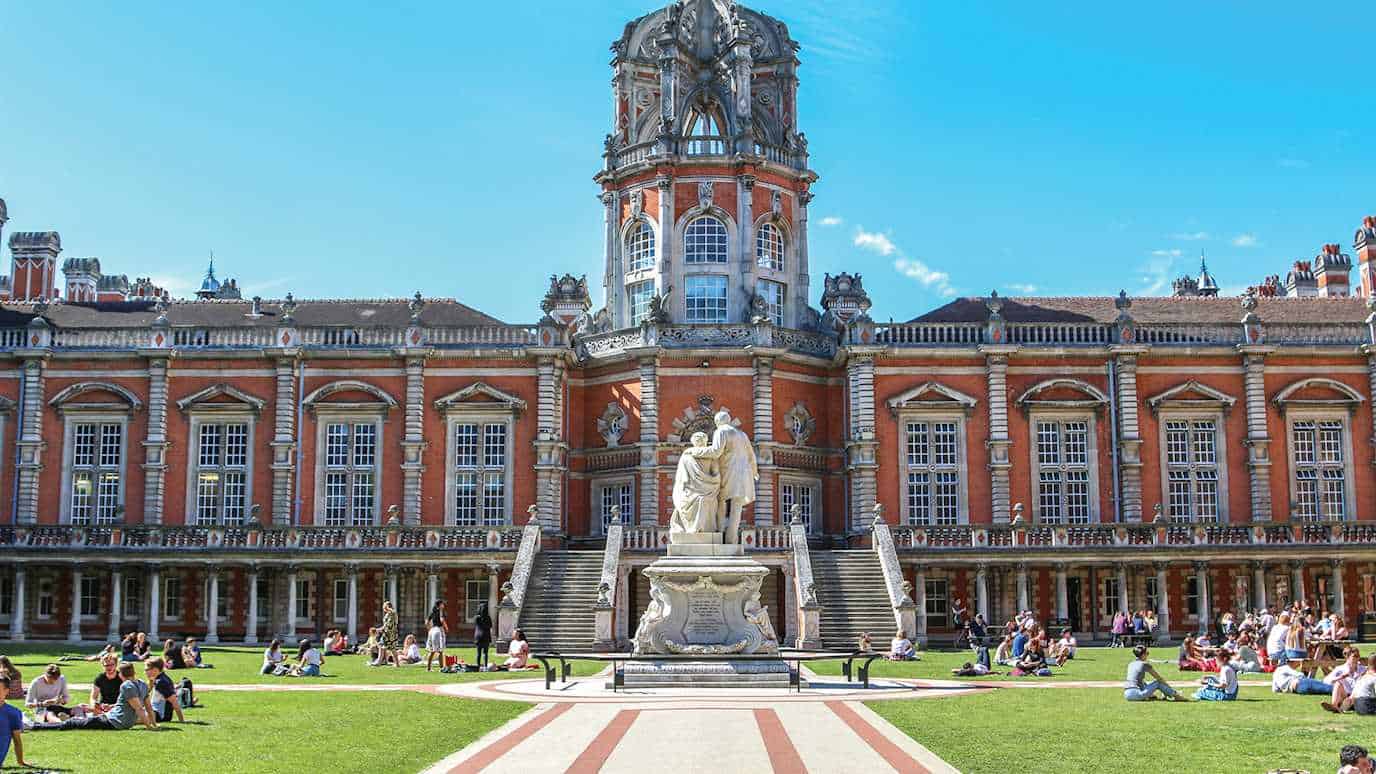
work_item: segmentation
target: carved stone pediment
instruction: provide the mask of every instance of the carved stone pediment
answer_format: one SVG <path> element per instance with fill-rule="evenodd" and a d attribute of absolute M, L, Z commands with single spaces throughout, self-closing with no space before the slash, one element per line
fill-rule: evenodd
<path fill-rule="evenodd" d="M 266 405 L 266 401 L 238 389 L 226 383 L 218 383 L 187 396 L 175 402 L 177 407 L 182 412 L 197 410 L 216 411 L 246 410 L 258 415 Z"/>
<path fill-rule="evenodd" d="M 1208 408 L 1228 410 L 1235 404 L 1236 398 L 1193 379 L 1147 398 L 1147 404 L 1154 413 L 1162 409 L 1181 408 Z"/>
<path fill-rule="evenodd" d="M 978 399 L 935 381 L 928 381 L 892 397 L 885 402 L 889 409 L 894 415 L 904 410 L 923 409 L 954 409 L 968 413 L 977 405 Z"/>
<path fill-rule="evenodd" d="M 1272 400 L 1283 412 L 1293 408 L 1316 407 L 1344 407 L 1351 411 L 1365 399 L 1357 390 L 1338 380 L 1322 377 L 1312 377 L 1293 382 L 1278 392 Z"/>
<path fill-rule="evenodd" d="M 442 412 L 465 408 L 500 408 L 519 414 L 525 412 L 527 404 L 525 400 L 480 381 L 433 401 L 434 408 Z"/>

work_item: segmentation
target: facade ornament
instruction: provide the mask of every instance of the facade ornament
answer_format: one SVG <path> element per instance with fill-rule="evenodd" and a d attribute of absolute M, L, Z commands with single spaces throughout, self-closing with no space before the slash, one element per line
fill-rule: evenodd
<path fill-rule="evenodd" d="M 1121 290 L 1115 301 L 1115 307 L 1119 310 L 1115 322 L 1115 340 L 1121 345 L 1131 345 L 1137 342 L 1136 324 L 1129 311 L 1132 303 L 1125 290 Z"/>
<path fill-rule="evenodd" d="M 699 207 L 703 209 L 709 209 L 713 202 L 714 183 L 711 181 L 701 181 L 698 186 L 698 195 Z"/>
<path fill-rule="evenodd" d="M 650 297 L 649 308 L 642 324 L 666 324 L 670 322 L 667 302 L 672 290 L 672 286 L 667 286 L 663 293 Z"/>
<path fill-rule="evenodd" d="M 877 527 L 881 526 L 885 523 L 884 516 L 884 510 L 885 506 L 881 503 L 876 503 L 872 508 L 873 516 L 872 526 Z"/>
<path fill-rule="evenodd" d="M 282 324 L 286 325 L 290 325 L 294 323 L 294 313 L 297 308 L 297 303 L 293 297 L 292 293 L 288 292 L 281 306 L 281 311 L 282 315 L 281 320 Z"/>
<path fill-rule="evenodd" d="M 385 523 L 388 528 L 398 528 L 401 526 L 400 517 L 400 507 L 396 503 L 388 506 L 386 513 L 386 519 Z"/>
<path fill-rule="evenodd" d="M 772 192 L 771 203 L 771 209 L 772 215 L 776 218 L 782 217 L 782 193 L 776 190 Z"/>
<path fill-rule="evenodd" d="M 790 507 L 790 525 L 802 526 L 804 523 L 802 516 L 802 504 L 796 503 Z"/>
<path fill-rule="evenodd" d="M 408 308 L 410 312 L 410 324 L 417 327 L 420 323 L 420 316 L 425 304 L 425 302 L 419 289 L 408 303 Z"/>
<path fill-rule="evenodd" d="M 1006 321 L 1002 315 L 1002 310 L 1004 306 L 1004 299 L 1000 297 L 996 290 L 991 290 L 989 297 L 985 299 L 985 305 L 988 312 L 988 317 L 986 325 L 986 339 L 991 343 L 997 345 L 1005 344 L 1007 336 L 1006 327 Z"/>
<path fill-rule="evenodd" d="M 641 189 L 637 189 L 631 192 L 630 197 L 632 219 L 638 219 L 644 213 L 644 194 Z"/>
<path fill-rule="evenodd" d="M 617 447 L 626 429 L 628 417 L 621 405 L 613 401 L 608 403 L 606 408 L 602 414 L 596 421 L 598 433 L 602 436 L 608 447 Z"/>
<path fill-rule="evenodd" d="M 830 322 L 844 326 L 866 314 L 873 304 L 864 289 L 861 274 L 842 273 L 835 275 L 826 274 L 824 278 L 824 290 L 821 301 L 825 316 L 823 322 Z"/>
<path fill-rule="evenodd" d="M 816 430 L 816 418 L 812 416 L 803 402 L 798 402 L 785 414 L 786 426 L 788 431 L 792 437 L 795 446 L 804 446 Z"/>
<path fill-rule="evenodd" d="M 675 444 L 687 444 L 695 432 L 703 432 L 710 437 L 715 431 L 716 425 L 713 417 L 717 411 L 729 411 L 725 405 L 717 406 L 715 396 L 708 394 L 698 396 L 696 405 L 685 408 L 681 415 L 672 420 L 672 429 L 667 435 L 666 441 Z M 731 423 L 732 427 L 739 427 L 741 421 L 732 414 Z"/>
<path fill-rule="evenodd" d="M 551 275 L 549 288 L 542 301 L 540 308 L 546 315 L 560 323 L 567 326 L 584 316 L 592 304 L 587 284 L 586 276 L 575 277 L 571 274 L 566 274 L 561 277 L 557 275 Z"/>
<path fill-rule="evenodd" d="M 1263 342 L 1264 334 L 1260 318 L 1255 312 L 1259 304 L 1254 288 L 1249 288 L 1247 293 L 1242 298 L 1241 305 L 1244 310 L 1244 314 L 1241 321 L 1244 329 L 1244 343 L 1249 344 L 1259 344 Z"/>

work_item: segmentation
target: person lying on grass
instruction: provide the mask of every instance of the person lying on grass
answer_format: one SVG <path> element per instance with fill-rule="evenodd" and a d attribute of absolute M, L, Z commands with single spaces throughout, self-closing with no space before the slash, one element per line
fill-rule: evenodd
<path fill-rule="evenodd" d="M 1331 696 L 1331 687 L 1321 680 L 1311 678 L 1303 671 L 1307 666 L 1306 659 L 1299 657 L 1288 659 L 1286 663 L 1279 665 L 1273 674 L 1272 690 L 1276 693 L 1290 693 L 1306 695 L 1318 695 Z"/>
<path fill-rule="evenodd" d="M 1166 699 L 1174 701 L 1187 701 L 1162 678 L 1149 661 L 1149 649 L 1144 645 L 1138 645 L 1132 649 L 1135 659 L 1128 664 L 1124 688 L 1124 699 L 1131 702 L 1155 700 L 1158 691 Z M 1154 679 L 1147 683 L 1147 676 Z"/>
<path fill-rule="evenodd" d="M 1202 701 L 1232 701 L 1236 699 L 1238 688 L 1237 669 L 1232 663 L 1233 652 L 1227 644 L 1220 647 L 1215 661 L 1217 665 L 1217 675 L 1211 675 L 1204 677 L 1201 681 L 1202 686 L 1195 694 L 1194 699 Z"/>
<path fill-rule="evenodd" d="M 1353 711 L 1360 715 L 1376 715 L 1376 656 L 1372 656 L 1366 662 L 1364 671 L 1352 681 L 1350 689 L 1344 689 L 1344 679 L 1334 681 L 1332 699 L 1320 703 L 1326 711 L 1337 713 Z M 1356 652 L 1357 648 L 1349 648 L 1350 655 Z M 1350 658 L 1343 666 L 1351 663 Z"/>
<path fill-rule="evenodd" d="M 113 644 L 106 644 L 99 653 L 87 656 L 73 655 L 64 655 L 59 658 L 59 662 L 76 661 L 99 662 L 107 655 L 119 656 L 119 649 Z"/>
<path fill-rule="evenodd" d="M 164 668 L 164 662 L 159 658 L 152 658 L 145 662 L 145 675 L 147 679 L 150 708 L 158 722 L 171 722 L 174 712 L 178 722 L 185 722 L 181 705 L 177 695 L 177 690 Z"/>

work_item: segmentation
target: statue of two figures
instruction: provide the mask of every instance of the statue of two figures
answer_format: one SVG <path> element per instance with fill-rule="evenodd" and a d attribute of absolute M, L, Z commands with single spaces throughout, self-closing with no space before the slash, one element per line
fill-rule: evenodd
<path fill-rule="evenodd" d="M 705 433 L 697 432 L 691 438 L 691 445 L 683 451 L 677 467 L 672 495 L 674 510 L 670 523 L 670 542 L 675 544 L 677 536 L 721 533 L 723 544 L 734 545 L 740 542 L 740 521 L 742 509 L 755 500 L 755 490 L 758 473 L 756 456 L 752 445 L 745 433 L 734 427 L 729 413 L 721 409 L 714 417 L 716 428 L 710 441 Z"/>

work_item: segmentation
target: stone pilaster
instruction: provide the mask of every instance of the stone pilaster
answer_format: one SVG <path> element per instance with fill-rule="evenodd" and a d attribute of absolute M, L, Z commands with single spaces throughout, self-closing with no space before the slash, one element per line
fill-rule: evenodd
<path fill-rule="evenodd" d="M 929 625 L 926 601 L 926 566 L 918 565 L 915 569 L 914 597 L 916 620 L 916 635 L 924 644 L 928 638 L 928 629 Z"/>
<path fill-rule="evenodd" d="M 1376 401 L 1376 345 L 1365 345 L 1361 348 L 1367 356 L 1367 366 L 1369 386 L 1369 395 Z M 1371 444 L 1376 448 L 1376 412 L 1373 412 L 1372 420 L 1373 424 L 1373 433 L 1370 439 Z M 1376 466 L 1376 455 L 1373 455 L 1372 462 Z M 1371 327 L 1376 331 L 1376 323 Z"/>
<path fill-rule="evenodd" d="M 1055 566 L 1055 585 L 1056 617 L 1058 622 L 1069 620 L 1067 564 L 1058 562 Z"/>
<path fill-rule="evenodd" d="M 258 581 L 259 565 L 250 563 L 244 575 L 246 587 L 247 603 L 244 640 L 246 644 L 256 644 L 258 637 L 258 614 L 260 602 L 258 594 Z M 351 630 L 348 635 L 353 638 L 354 634 Z"/>
<path fill-rule="evenodd" d="M 988 392 L 989 436 L 987 442 L 991 480 L 991 502 L 993 523 L 1009 523 L 1011 507 L 1010 475 L 1012 464 L 1010 456 L 1011 442 L 1009 432 L 1007 382 L 1008 355 L 1016 351 L 1016 347 L 1004 346 L 985 346 L 980 349 L 985 354 Z"/>
<path fill-rule="evenodd" d="M 109 577 L 110 589 L 110 609 L 108 617 L 107 642 L 120 642 L 123 605 L 122 595 L 124 590 L 123 575 L 117 564 L 111 569 Z"/>
<path fill-rule="evenodd" d="M 1157 635 L 1160 640 L 1168 640 L 1171 628 L 1169 596 L 1168 571 L 1168 565 L 1164 562 L 1156 562 L 1153 566 L 1155 573 L 1157 589 L 1157 616 L 1158 620 Z"/>
<path fill-rule="evenodd" d="M 850 419 L 846 444 L 847 452 L 847 468 L 851 489 L 851 498 L 848 531 L 860 531 L 869 526 L 877 499 L 877 445 L 875 429 L 875 410 L 874 359 L 879 349 L 866 347 L 849 347 L 847 355 L 848 415 Z"/>
<path fill-rule="evenodd" d="M 1343 582 L 1344 561 L 1340 559 L 1329 559 L 1331 573 L 1330 582 L 1331 592 L 1333 596 L 1333 609 L 1329 612 L 1335 612 L 1346 620 L 1345 601 Z"/>
<path fill-rule="evenodd" d="M 658 485 L 658 384 L 657 375 L 658 359 L 655 354 L 646 354 L 639 357 L 640 402 L 639 519 L 641 524 L 657 525 L 659 516 Z"/>
<path fill-rule="evenodd" d="M 1212 609 L 1211 592 L 1208 563 L 1201 561 L 1192 563 L 1196 578 L 1197 602 L 1198 615 L 1197 615 L 1199 631 L 1209 631 Z"/>
<path fill-rule="evenodd" d="M 1251 563 L 1253 592 L 1253 601 L 1256 609 L 1261 610 L 1268 608 L 1265 566 L 1264 562 L 1256 561 Z"/>
<path fill-rule="evenodd" d="M 1133 607 L 1130 603 L 1129 596 L 1129 585 L 1128 581 L 1127 568 L 1125 564 L 1120 563 L 1115 566 L 1117 588 L 1119 599 L 1119 610 L 1123 612 L 1130 612 Z"/>
<path fill-rule="evenodd" d="M 810 191 L 803 191 L 796 197 L 796 217 L 795 221 L 798 225 L 797 232 L 793 235 L 795 242 L 795 259 L 798 265 L 798 272 L 794 297 L 790 312 L 794 327 L 802 327 L 798 324 L 809 302 L 808 289 L 810 285 L 808 241 L 808 231 L 809 205 L 814 197 Z"/>
<path fill-rule="evenodd" d="M 143 522 L 149 524 L 162 524 L 164 520 L 166 472 L 166 452 L 169 445 L 166 433 L 169 358 L 163 357 L 154 357 L 149 360 L 149 383 L 147 433 L 143 443 L 145 450 L 145 461 L 142 467 L 145 473 L 144 507 Z"/>
<path fill-rule="evenodd" d="M 537 408 L 536 461 L 535 468 L 537 485 L 536 500 L 539 522 L 542 528 L 552 532 L 559 532 L 562 528 L 562 506 L 563 480 L 567 470 L 565 458 L 567 446 L 562 437 L 562 400 L 565 377 L 564 364 L 561 357 L 552 353 L 541 353 L 537 361 Z"/>
<path fill-rule="evenodd" d="M 1238 347 L 1244 355 L 1245 373 L 1245 390 L 1247 425 L 1247 437 L 1245 443 L 1247 448 L 1252 521 L 1270 521 L 1273 517 L 1270 487 L 1270 475 L 1269 434 L 1267 428 L 1267 414 L 1264 379 L 1264 357 L 1274 348 L 1252 345 Z"/>
<path fill-rule="evenodd" d="M 1029 592 L 1029 584 L 1028 567 L 1026 563 L 1019 563 L 1016 569 L 1017 573 L 1016 578 L 1016 605 L 1019 612 L 1030 609 Z"/>
<path fill-rule="evenodd" d="M 976 578 L 976 613 L 980 616 L 987 622 L 991 620 L 989 614 L 988 575 L 988 565 L 984 564 L 977 565 Z"/>
<path fill-rule="evenodd" d="M 14 574 L 14 595 L 9 632 L 9 640 L 18 641 L 25 639 L 26 587 L 27 574 L 25 565 L 15 565 Z"/>
<path fill-rule="evenodd" d="M 71 571 L 71 606 L 69 622 L 68 642 L 80 642 L 82 638 L 81 629 L 81 589 L 83 577 L 82 564 L 76 564 Z"/>
<path fill-rule="evenodd" d="M 289 525 L 293 523 L 294 492 L 293 487 L 296 469 L 297 372 L 299 365 L 295 356 L 278 357 L 275 363 L 276 390 L 274 435 L 272 443 L 272 523 L 278 525 Z"/>
<path fill-rule="evenodd" d="M 754 360 L 753 399 L 753 421 L 754 441 L 757 449 L 759 478 L 756 485 L 756 500 L 753 506 L 754 523 L 758 525 L 771 525 L 775 523 L 775 482 L 777 471 L 772 459 L 773 447 L 773 355 L 756 353 Z M 777 522 L 786 521 L 780 517 Z"/>
<path fill-rule="evenodd" d="M 659 256 L 659 274 L 661 278 L 657 293 L 665 293 L 664 278 L 668 277 L 676 247 L 675 240 L 671 237 L 675 214 L 672 177 L 660 176 L 655 179 L 658 193 L 658 221 L 660 229 L 656 245 Z"/>
<path fill-rule="evenodd" d="M 40 481 L 42 469 L 42 455 L 46 446 L 42 436 L 43 410 L 46 403 L 44 393 L 46 362 L 44 358 L 29 358 L 23 362 L 21 378 L 22 399 L 20 409 L 21 428 L 17 448 L 18 495 L 15 521 L 20 524 L 37 524 Z"/>
<path fill-rule="evenodd" d="M 208 592 L 206 602 L 206 616 L 207 628 L 204 641 L 208 644 L 218 644 L 219 640 L 218 631 L 218 604 L 220 592 L 219 585 L 219 575 L 215 568 L 210 568 L 208 572 Z"/>
<path fill-rule="evenodd" d="M 405 525 L 417 525 L 421 523 L 422 511 L 422 478 L 425 467 L 422 461 L 422 455 L 427 446 L 424 435 L 424 411 L 425 393 L 424 380 L 425 354 L 408 354 L 405 360 L 406 380 L 404 436 L 402 442 L 403 458 L 401 467 L 403 475 L 402 519 Z"/>
<path fill-rule="evenodd" d="M 758 269 L 755 258 L 754 241 L 755 230 L 752 205 L 753 193 L 757 180 L 754 175 L 737 175 L 737 212 L 735 216 L 739 225 L 738 232 L 738 247 L 740 256 L 739 269 L 736 275 L 742 282 L 739 296 L 742 310 L 748 310 L 758 276 Z M 746 311 L 745 319 L 749 320 L 751 312 Z"/>
<path fill-rule="evenodd" d="M 1137 356 L 1145 352 L 1146 348 L 1112 347 L 1117 386 L 1117 394 L 1110 399 L 1116 400 L 1118 417 L 1119 458 L 1115 462 L 1119 469 L 1121 492 L 1119 520 L 1127 522 L 1142 522 L 1143 510 L 1141 441 L 1138 408 L 1137 371 Z"/>

